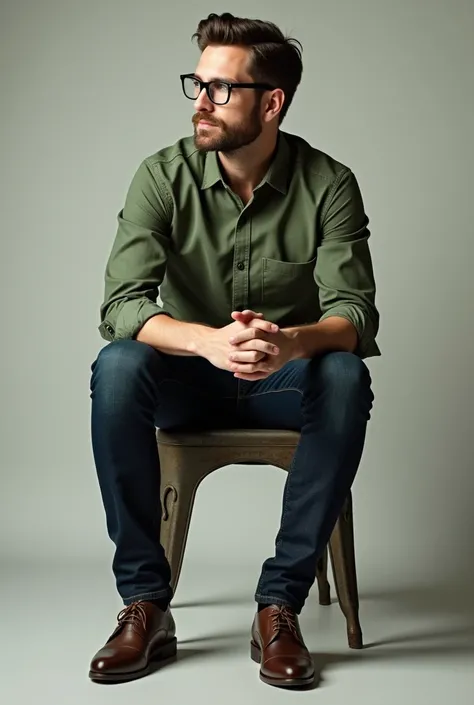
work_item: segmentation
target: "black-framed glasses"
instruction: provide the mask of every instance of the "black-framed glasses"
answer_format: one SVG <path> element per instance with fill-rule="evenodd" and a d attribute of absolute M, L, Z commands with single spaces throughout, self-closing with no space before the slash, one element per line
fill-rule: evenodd
<path fill-rule="evenodd" d="M 180 76 L 184 94 L 187 98 L 196 101 L 205 87 L 209 99 L 215 104 L 222 105 L 229 103 L 233 88 L 247 88 L 261 90 L 274 90 L 274 86 L 266 83 L 232 83 L 221 80 L 213 80 L 209 82 L 202 81 L 193 74 L 184 74 Z"/>

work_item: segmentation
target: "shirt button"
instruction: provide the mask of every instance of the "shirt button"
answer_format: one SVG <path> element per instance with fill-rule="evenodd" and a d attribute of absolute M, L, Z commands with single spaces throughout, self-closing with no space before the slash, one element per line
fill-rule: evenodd
<path fill-rule="evenodd" d="M 243 270 L 245 267 L 245 266 L 244 262 L 240 261 L 239 263 L 238 261 L 237 267 L 239 270 Z"/>

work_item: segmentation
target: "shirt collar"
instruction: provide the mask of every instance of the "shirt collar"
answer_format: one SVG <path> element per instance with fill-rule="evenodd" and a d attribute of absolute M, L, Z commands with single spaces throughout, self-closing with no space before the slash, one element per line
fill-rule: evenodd
<path fill-rule="evenodd" d="M 288 142 L 284 133 L 280 131 L 275 155 L 266 174 L 259 187 L 266 183 L 285 196 L 288 190 L 288 183 L 290 176 L 290 148 Z M 220 181 L 224 184 L 218 161 L 217 152 L 213 151 L 206 153 L 204 172 L 201 188 L 203 190 L 210 188 Z"/>
<path fill-rule="evenodd" d="M 288 185 L 290 177 L 290 147 L 287 139 L 284 133 L 280 131 L 276 152 L 265 177 L 262 183 L 267 183 L 285 196 L 288 191 Z"/>
<path fill-rule="evenodd" d="M 219 166 L 216 151 L 206 152 L 205 161 L 204 174 L 201 186 L 202 191 L 203 190 L 210 188 L 220 181 L 224 184 Z"/>

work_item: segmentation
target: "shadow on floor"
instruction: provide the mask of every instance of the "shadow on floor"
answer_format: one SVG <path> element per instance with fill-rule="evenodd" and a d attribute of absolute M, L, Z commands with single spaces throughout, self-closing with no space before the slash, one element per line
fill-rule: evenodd
<path fill-rule="evenodd" d="M 325 673 L 333 667 L 342 664 L 356 663 L 358 659 L 372 663 L 390 662 L 398 660 L 437 659 L 454 658 L 458 656 L 474 655 L 474 601 L 470 598 L 471 589 L 467 586 L 431 585 L 376 589 L 361 591 L 360 598 L 361 606 L 360 611 L 362 626 L 364 626 L 364 613 L 368 614 L 374 605 L 379 613 L 385 602 L 389 616 L 387 622 L 393 619 L 395 624 L 400 620 L 405 624 L 410 617 L 419 620 L 432 618 L 437 622 L 436 626 L 406 631 L 366 644 L 362 650 L 332 652 L 317 651 L 312 654 L 316 675 L 314 685 L 301 690 L 312 690 L 324 685 Z M 177 660 L 184 660 L 196 656 L 203 658 L 225 651 L 241 650 L 249 634 L 249 629 L 238 632 L 220 633 L 180 641 L 180 646 L 192 643 L 204 643 L 203 649 L 182 649 Z M 176 607 L 223 606 L 233 606 L 251 603 L 251 598 L 240 595 L 230 595 L 184 603 L 179 603 Z M 310 603 L 304 608 L 311 611 L 306 628 L 321 609 L 329 609 Z M 439 619 L 448 622 L 446 628 L 439 628 Z M 337 603 L 331 607 L 337 609 Z"/>

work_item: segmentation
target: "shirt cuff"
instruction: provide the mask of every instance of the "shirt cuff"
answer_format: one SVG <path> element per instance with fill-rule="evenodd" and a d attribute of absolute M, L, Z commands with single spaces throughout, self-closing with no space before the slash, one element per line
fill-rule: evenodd
<path fill-rule="evenodd" d="M 338 317 L 343 318 L 351 322 L 354 326 L 357 332 L 358 338 L 358 344 L 355 353 L 363 359 L 374 356 L 380 356 L 381 352 L 375 341 L 375 337 L 372 324 L 359 308 L 351 305 L 343 305 L 328 310 L 320 317 L 319 322 L 331 317 Z"/>
<path fill-rule="evenodd" d="M 118 313 L 115 317 L 105 318 L 103 322 L 99 325 L 99 332 L 104 339 L 111 342 L 116 340 L 125 339 L 134 339 L 140 330 L 148 320 L 154 316 L 164 314 L 173 317 L 158 304 L 152 302 L 148 299 L 144 300 L 137 299 L 125 301 L 122 305 Z"/>

